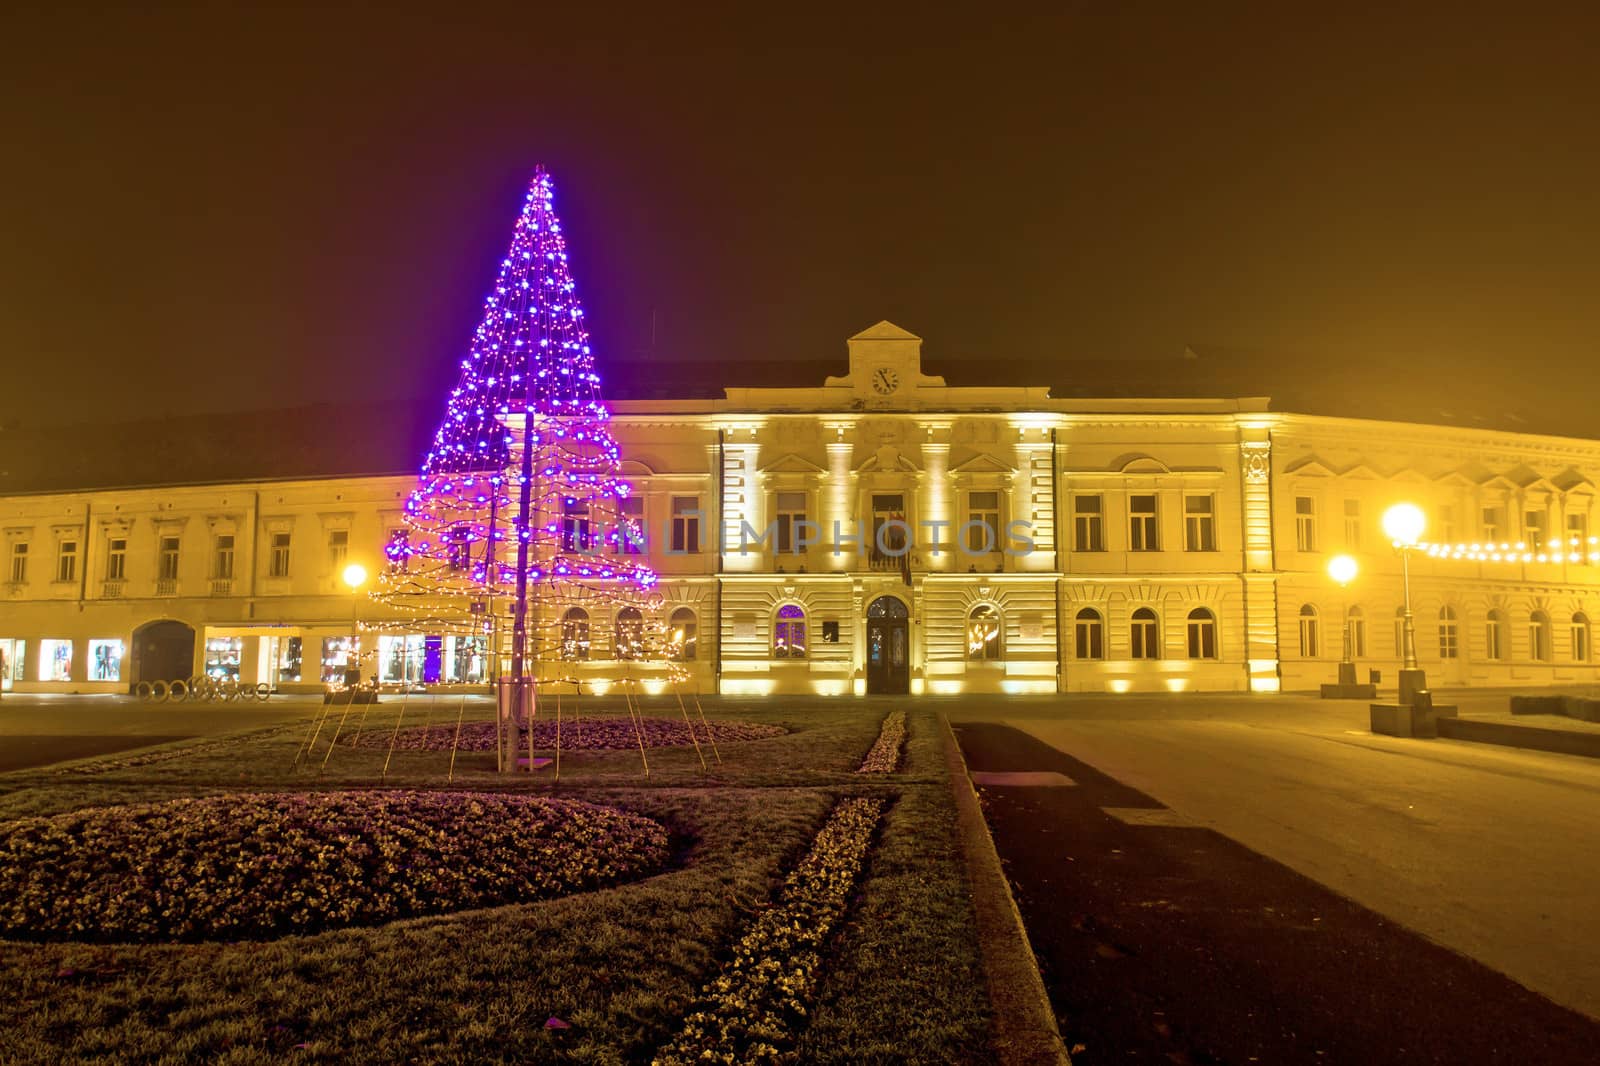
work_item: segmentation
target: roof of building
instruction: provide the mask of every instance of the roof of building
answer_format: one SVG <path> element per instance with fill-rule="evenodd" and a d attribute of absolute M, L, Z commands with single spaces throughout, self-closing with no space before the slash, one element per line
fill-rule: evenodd
<path fill-rule="evenodd" d="M 409 473 L 418 468 L 443 407 L 438 396 L 395 401 L 316 405 L 288 410 L 206 414 L 132 422 L 77 425 L 0 425 L 0 494 L 144 486 Z M 1496 380 L 1470 374 L 1438 375 L 1400 363 L 1290 360 L 1251 351 L 1205 348 L 1171 360 L 952 361 L 925 354 L 922 368 L 953 386 L 1049 386 L 1052 399 L 1211 398 L 1271 396 L 1271 410 L 1585 438 L 1600 436 L 1592 404 L 1593 389 L 1553 387 L 1525 373 Z M 715 400 L 728 388 L 818 388 L 827 376 L 843 371 L 843 359 L 796 362 L 714 362 L 615 360 L 600 367 L 607 395 L 614 400 Z"/>

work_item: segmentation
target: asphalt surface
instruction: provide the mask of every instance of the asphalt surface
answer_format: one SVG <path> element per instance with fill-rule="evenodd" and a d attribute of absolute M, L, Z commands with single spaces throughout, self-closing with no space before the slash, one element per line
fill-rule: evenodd
<path fill-rule="evenodd" d="M 1064 775 L 1073 785 L 979 786 L 1065 1034 L 1078 1062 L 1589 1062 L 1600 1047 L 1600 930 L 1592 902 L 1600 837 L 1590 813 L 1600 786 L 1600 761 L 1451 742 L 1376 738 L 1365 732 L 1365 706 L 1284 697 L 1268 699 L 1122 698 L 953 706 L 950 712 L 975 777 L 990 771 L 1043 771 Z M 1482 697 L 1482 708 L 1505 705 L 1503 697 Z"/>

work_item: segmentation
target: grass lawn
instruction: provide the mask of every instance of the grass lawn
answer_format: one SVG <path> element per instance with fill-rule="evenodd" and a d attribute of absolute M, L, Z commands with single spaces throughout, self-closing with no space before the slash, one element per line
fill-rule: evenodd
<path fill-rule="evenodd" d="M 846 795 L 875 795 L 890 801 L 841 931 L 829 944 L 816 1000 L 796 1050 L 802 1062 L 975 1062 L 987 1059 L 987 1005 L 936 718 L 913 710 L 901 774 L 855 774 L 889 707 L 846 702 L 706 703 L 709 717 L 782 725 L 787 735 L 723 745 L 704 769 L 693 748 L 651 749 L 645 777 L 638 750 L 562 754 L 560 782 L 551 768 L 506 777 L 494 773 L 494 753 L 461 753 L 447 783 L 448 753 L 396 751 L 384 783 L 406 788 L 533 792 L 611 805 L 657 819 L 673 832 L 677 854 L 669 871 L 639 881 L 558 899 L 252 943 L 101 945 L 0 943 L 0 1028 L 6 1061 L 120 1060 L 124 1061 L 307 1062 L 648 1062 L 728 957 L 732 946 L 806 850 L 835 802 Z M 149 762 L 147 751 L 0 776 L 0 820 L 106 805 L 232 792 L 370 787 L 378 782 L 387 753 L 339 744 L 322 767 L 330 721 L 310 761 L 295 768 L 310 727 L 304 720 L 222 738 L 210 737 L 155 749 L 175 757 Z M 404 708 L 405 726 L 455 719 L 460 702 L 411 700 Z M 394 729 L 402 707 L 390 699 L 370 711 L 363 729 Z M 663 717 L 678 711 L 665 699 L 646 702 L 645 713 Z M 468 702 L 466 718 L 482 718 L 487 706 Z M 546 1028 L 552 1016 L 571 1027 Z"/>

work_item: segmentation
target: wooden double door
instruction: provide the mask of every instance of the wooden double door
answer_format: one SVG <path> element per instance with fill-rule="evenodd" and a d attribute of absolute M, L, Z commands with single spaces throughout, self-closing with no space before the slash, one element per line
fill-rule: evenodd
<path fill-rule="evenodd" d="M 906 604 L 896 597 L 886 595 L 876 599 L 868 606 L 866 623 L 867 693 L 872 694 L 903 694 L 909 692 L 909 614 Z"/>

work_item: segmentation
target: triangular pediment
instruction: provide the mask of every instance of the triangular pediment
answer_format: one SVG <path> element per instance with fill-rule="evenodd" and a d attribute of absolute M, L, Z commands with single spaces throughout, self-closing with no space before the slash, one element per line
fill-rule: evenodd
<path fill-rule="evenodd" d="M 808 459 L 795 453 L 787 453 L 761 468 L 763 473 L 782 473 L 821 474 L 826 472 L 824 468 Z"/>
<path fill-rule="evenodd" d="M 905 340 L 921 342 L 921 338 L 887 320 L 882 320 L 872 326 L 847 339 L 852 341 L 875 340 Z"/>
<path fill-rule="evenodd" d="M 1505 473 L 1505 478 L 1521 488 L 1528 488 L 1544 481 L 1543 475 L 1529 466 L 1522 464 Z"/>
<path fill-rule="evenodd" d="M 1332 465 L 1317 455 L 1307 455 L 1291 462 L 1284 467 L 1283 473 L 1300 476 L 1323 477 L 1329 477 L 1336 476 L 1337 472 Z"/>
<path fill-rule="evenodd" d="M 950 468 L 952 473 L 974 474 L 989 473 L 1006 474 L 1015 473 L 1016 468 L 993 456 L 986 453 L 980 453 Z"/>
<path fill-rule="evenodd" d="M 1383 476 L 1363 460 L 1343 469 L 1339 475 L 1344 478 L 1366 480 L 1384 480 Z"/>
<path fill-rule="evenodd" d="M 1595 487 L 1593 482 L 1582 473 L 1574 468 L 1570 467 L 1554 476 L 1549 481 L 1561 491 L 1568 492 L 1584 489 L 1592 491 Z"/>

